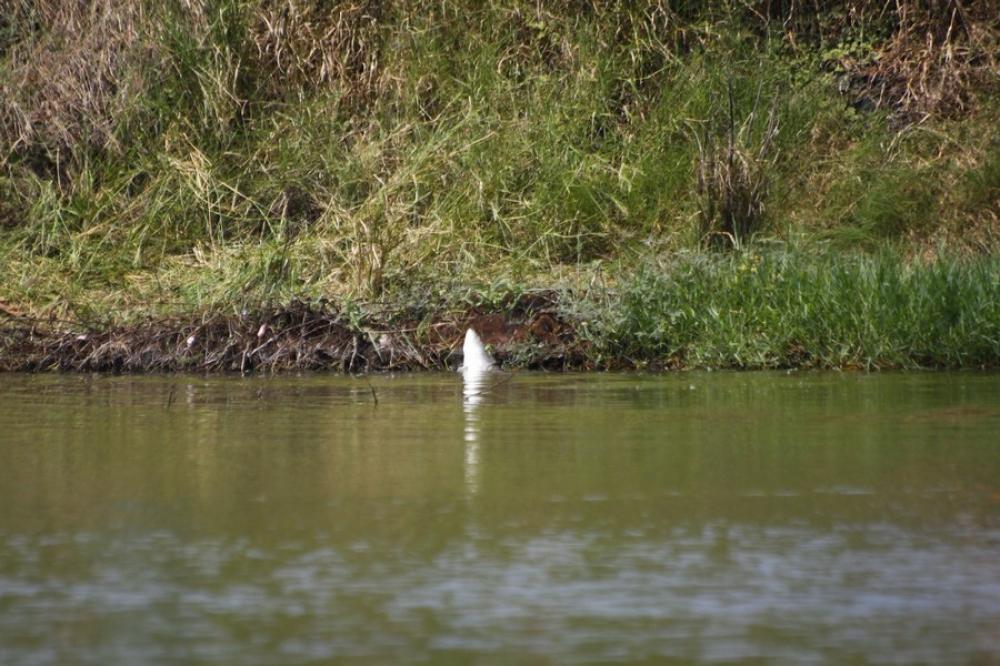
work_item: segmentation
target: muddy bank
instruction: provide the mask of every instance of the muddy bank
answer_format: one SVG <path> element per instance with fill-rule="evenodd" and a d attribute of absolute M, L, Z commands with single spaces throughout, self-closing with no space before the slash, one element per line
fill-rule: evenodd
<path fill-rule="evenodd" d="M 461 361 L 461 341 L 467 326 L 475 327 L 502 365 L 541 369 L 587 368 L 586 344 L 577 338 L 574 327 L 557 313 L 554 294 L 525 295 L 492 311 L 473 308 L 418 317 L 392 308 L 364 313 L 346 312 L 330 302 L 295 302 L 283 307 L 269 307 L 238 315 L 214 313 L 147 321 L 135 324 L 103 328 L 52 324 L 9 315 L 0 319 L 0 371 L 67 371 L 135 373 L 158 372 L 204 372 L 251 373 L 296 370 L 323 370 L 354 373 L 414 370 L 441 370 L 456 367 Z"/>

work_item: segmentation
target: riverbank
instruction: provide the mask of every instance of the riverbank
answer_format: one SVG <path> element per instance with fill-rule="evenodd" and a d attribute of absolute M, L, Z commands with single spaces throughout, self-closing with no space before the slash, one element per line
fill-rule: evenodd
<path fill-rule="evenodd" d="M 778 251 L 728 255 L 677 254 L 650 261 L 625 275 L 606 275 L 597 287 L 545 291 L 508 288 L 492 292 L 466 293 L 404 304 L 320 301 L 261 307 L 235 314 L 210 312 L 98 327 L 34 321 L 9 315 L 0 329 L 0 369 L 17 371 L 210 372 L 248 373 L 299 370 L 373 372 L 456 367 L 465 327 L 475 327 L 504 368 L 565 370 L 729 368 L 746 369 L 801 368 L 853 369 L 1000 368 L 1000 258 L 961 260 L 940 257 L 926 263 L 911 263 L 893 253 L 874 256 Z"/>
<path fill-rule="evenodd" d="M 1000 252 L 1000 4 L 947 2 L 719 3 L 414 2 L 403 5 L 215 0 L 184 2 L 15 0 L 0 25 L 0 368 L 247 371 L 316 367 L 363 371 L 446 366 L 461 329 L 487 315 L 500 327 L 493 342 L 510 367 L 976 367 L 996 364 L 996 265 Z M 545 306 L 532 314 L 517 308 L 541 294 Z M 541 315 L 556 330 L 531 333 Z"/>

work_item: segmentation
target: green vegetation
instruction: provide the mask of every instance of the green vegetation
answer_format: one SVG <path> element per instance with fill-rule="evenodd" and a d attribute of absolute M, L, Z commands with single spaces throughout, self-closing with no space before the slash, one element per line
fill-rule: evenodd
<path fill-rule="evenodd" d="M 627 359 L 631 366 L 646 365 L 753 368 L 784 367 L 848 367 L 869 369 L 911 367 L 994 367 L 1000 357 L 1000 256 L 962 262 L 941 258 L 925 263 L 908 263 L 897 254 L 851 255 L 792 251 L 715 256 L 680 254 L 645 268 L 625 283 L 620 293 L 603 304 L 595 304 L 580 332 L 593 338 L 597 359 Z"/>
<path fill-rule="evenodd" d="M 9 0 L 0 18 L 0 323 L 48 322 L 64 331 L 115 327 L 148 318 L 241 312 L 300 299 L 332 299 L 346 310 L 431 310 L 421 316 L 500 306 L 508 293 L 559 290 L 563 317 L 580 325 L 599 366 L 614 358 L 752 367 L 805 363 L 864 366 L 998 364 L 997 263 L 1000 198 L 1000 5 L 995 3 L 847 0 L 824 4 L 754 0 L 640 3 L 614 2 L 311 2 L 304 0 L 101 0 Z"/>

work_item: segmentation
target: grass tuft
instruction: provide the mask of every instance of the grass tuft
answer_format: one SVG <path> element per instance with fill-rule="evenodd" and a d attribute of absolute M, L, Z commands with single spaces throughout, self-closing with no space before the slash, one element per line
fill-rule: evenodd
<path fill-rule="evenodd" d="M 765 219 L 765 201 L 768 189 L 768 178 L 773 166 L 773 148 L 778 131 L 777 99 L 772 106 L 762 130 L 755 135 L 760 98 L 759 91 L 752 110 L 737 129 L 732 85 L 730 81 L 727 91 L 728 111 L 725 148 L 715 144 L 706 128 L 703 141 L 699 145 L 698 168 L 698 192 L 701 197 L 700 230 L 702 244 L 709 248 L 740 247 L 763 230 Z"/>

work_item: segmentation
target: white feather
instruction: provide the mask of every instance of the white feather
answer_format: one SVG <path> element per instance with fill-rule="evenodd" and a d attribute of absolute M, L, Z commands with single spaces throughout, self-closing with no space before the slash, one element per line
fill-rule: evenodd
<path fill-rule="evenodd" d="M 496 364 L 493 358 L 489 355 L 477 333 L 470 327 L 466 333 L 463 346 L 463 352 L 464 360 L 462 365 L 459 370 L 465 372 L 484 372 L 495 367 Z"/>

